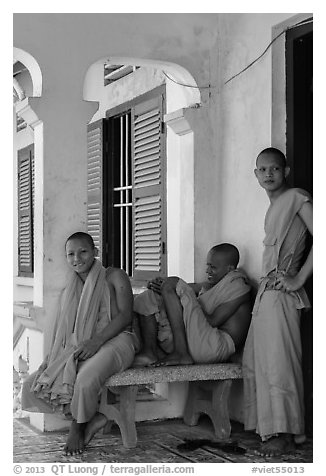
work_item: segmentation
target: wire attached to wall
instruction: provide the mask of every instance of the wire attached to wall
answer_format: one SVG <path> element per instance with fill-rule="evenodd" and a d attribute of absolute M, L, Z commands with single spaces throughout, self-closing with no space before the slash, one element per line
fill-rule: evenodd
<path fill-rule="evenodd" d="M 263 57 L 272 45 L 278 38 L 289 30 L 299 25 L 303 25 L 308 24 L 313 22 L 314 21 L 309 19 L 286 28 L 282 31 L 272 40 L 261 54 L 253 61 L 238 73 L 234 75 L 225 82 L 224 84 L 228 83 L 240 75 L 247 70 Z"/>
<path fill-rule="evenodd" d="M 300 26 L 308 24 L 313 23 L 313 19 L 308 19 L 288 27 L 283 30 L 270 42 L 262 53 L 254 60 L 239 72 L 227 80 L 224 84 L 227 84 L 240 75 L 246 71 L 262 58 L 270 48 L 272 45 L 278 38 L 289 30 L 295 27 L 300 25 Z M 163 70 L 163 73 L 168 79 L 177 84 L 181 86 L 186 87 L 198 89 L 209 89 L 216 88 L 216 86 L 209 85 L 207 86 L 196 86 L 182 83 L 178 82 L 171 77 Z"/>
<path fill-rule="evenodd" d="M 164 71 L 163 72 L 163 73 L 168 79 L 177 84 L 182 86 L 191 88 L 200 89 L 210 89 L 216 87 L 214 86 L 209 85 L 207 86 L 197 86 L 181 83 L 180 83 L 176 81 L 171 77 Z"/>

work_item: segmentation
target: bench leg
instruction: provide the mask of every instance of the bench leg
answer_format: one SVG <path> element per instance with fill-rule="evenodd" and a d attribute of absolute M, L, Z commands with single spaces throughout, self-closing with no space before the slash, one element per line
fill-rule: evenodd
<path fill-rule="evenodd" d="M 194 426 L 197 425 L 199 417 L 201 412 L 198 407 L 197 403 L 199 400 L 200 390 L 198 385 L 194 382 L 189 382 L 187 401 L 186 404 L 183 418 L 185 423 L 190 426 Z"/>
<path fill-rule="evenodd" d="M 129 448 L 134 448 L 137 444 L 137 435 L 135 421 L 135 410 L 136 398 L 138 390 L 138 386 L 128 386 L 124 387 L 119 387 L 120 402 L 114 403 L 107 403 L 107 389 L 103 389 L 99 411 L 105 415 L 108 420 L 108 423 L 105 428 L 105 433 L 110 428 L 113 420 L 118 425 L 120 430 L 123 444 L 124 447 Z"/>
<path fill-rule="evenodd" d="M 207 382 L 206 388 L 205 387 L 206 382 L 196 383 L 198 382 L 189 382 L 189 391 L 184 416 L 184 422 L 189 425 L 192 426 L 197 424 L 200 414 L 204 413 L 208 415 L 213 423 L 215 435 L 218 439 L 226 439 L 230 438 L 231 428 L 228 409 L 228 399 L 232 382 L 231 378 L 226 380 L 214 381 Z"/>

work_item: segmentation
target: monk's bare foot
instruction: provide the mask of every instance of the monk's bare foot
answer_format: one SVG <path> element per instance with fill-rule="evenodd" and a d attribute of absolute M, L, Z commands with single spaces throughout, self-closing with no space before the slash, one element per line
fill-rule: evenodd
<path fill-rule="evenodd" d="M 107 424 L 108 421 L 104 414 L 98 412 L 95 415 L 87 424 L 85 430 L 85 435 L 84 442 L 85 446 L 88 444 L 96 433 Z"/>
<path fill-rule="evenodd" d="M 273 437 L 263 443 L 259 449 L 255 450 L 255 453 L 261 456 L 270 457 L 276 456 L 287 453 L 295 449 L 295 445 L 293 441 L 292 435 L 286 434 L 281 435 Z"/>
<path fill-rule="evenodd" d="M 65 447 L 64 446 L 64 451 L 66 455 L 70 455 L 81 454 L 84 450 L 84 436 L 86 423 L 77 423 L 74 419 L 71 424 L 70 429 Z"/>
<path fill-rule="evenodd" d="M 155 367 L 164 366 L 185 365 L 189 365 L 193 364 L 193 360 L 191 356 L 188 354 L 181 354 L 175 351 L 173 352 L 157 362 L 152 365 Z"/>
<path fill-rule="evenodd" d="M 141 353 L 137 354 L 133 362 L 132 367 L 142 367 L 149 366 L 157 362 L 158 358 L 154 353 L 147 352 L 149 353 Z"/>

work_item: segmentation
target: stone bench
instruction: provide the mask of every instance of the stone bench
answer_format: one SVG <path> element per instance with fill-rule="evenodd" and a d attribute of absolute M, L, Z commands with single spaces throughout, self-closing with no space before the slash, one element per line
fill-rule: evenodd
<path fill-rule="evenodd" d="M 193 426 L 197 424 L 200 414 L 204 413 L 209 416 L 213 424 L 216 438 L 223 440 L 229 438 L 231 430 L 228 408 L 228 399 L 232 380 L 242 378 L 242 372 L 241 365 L 236 363 L 225 363 L 221 364 L 206 364 L 182 366 L 131 368 L 119 374 L 114 375 L 108 379 L 102 392 L 100 410 L 108 419 L 108 424 L 105 429 L 105 433 L 109 431 L 113 423 L 119 424 L 123 443 L 126 448 L 137 447 L 137 434 L 135 422 L 135 410 L 137 393 L 139 385 L 168 382 L 189 382 L 188 395 L 183 418 L 186 424 Z M 115 396 L 119 394 L 119 400 Z"/>

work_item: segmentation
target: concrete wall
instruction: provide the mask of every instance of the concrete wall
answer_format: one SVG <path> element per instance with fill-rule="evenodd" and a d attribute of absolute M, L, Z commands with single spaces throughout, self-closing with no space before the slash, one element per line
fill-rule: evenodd
<path fill-rule="evenodd" d="M 82 172 L 86 149 L 84 124 L 72 124 L 78 119 L 78 109 L 83 108 L 82 97 L 83 80 L 87 70 L 96 59 L 116 55 L 171 62 L 187 69 L 202 89 L 202 107 L 193 114 L 195 169 L 195 267 L 197 280 L 203 276 L 206 251 L 209 246 L 219 241 L 232 241 L 240 247 L 243 265 L 254 279 L 259 276 L 263 217 L 268 201 L 258 186 L 253 175 L 254 161 L 259 150 L 271 144 L 271 78 L 271 51 L 247 71 L 225 86 L 225 81 L 259 55 L 271 40 L 272 27 L 293 15 L 289 14 L 135 14 L 132 18 L 127 14 L 14 14 L 14 43 L 34 56 L 42 69 L 44 84 L 41 106 L 35 105 L 37 109 L 51 110 L 52 128 L 47 142 L 45 179 L 48 183 L 45 200 L 45 218 L 48 224 L 45 230 L 45 266 L 49 266 L 51 275 L 62 279 L 63 257 L 61 245 L 65 236 L 71 230 L 84 226 L 85 218 L 85 177 Z M 67 200 L 73 205 L 67 210 Z M 92 115 L 83 113 L 90 121 Z M 78 166 L 78 178 L 74 172 Z"/>
<path fill-rule="evenodd" d="M 272 28 L 292 15 L 288 14 L 219 14 L 218 29 L 219 33 L 215 53 L 218 57 L 218 86 L 219 92 L 216 103 L 217 118 L 216 131 L 216 147 L 219 179 L 218 184 L 218 204 L 219 224 L 218 237 L 219 241 L 231 241 L 239 247 L 241 258 L 241 264 L 255 281 L 260 277 L 264 215 L 268 206 L 267 196 L 259 186 L 253 172 L 256 156 L 263 148 L 271 146 L 272 116 L 272 60 L 271 49 L 253 66 L 227 84 L 224 83 L 232 76 L 244 68 L 262 53 L 272 39 Z"/>
<path fill-rule="evenodd" d="M 41 70 L 43 86 L 41 97 L 29 99 L 29 103 L 35 115 L 35 162 L 40 165 L 38 177 L 38 200 L 41 222 L 36 226 L 40 249 L 36 256 L 34 286 L 34 302 L 43 307 L 45 314 L 41 313 L 37 325 L 45 333 L 44 354 L 48 349 L 49 329 L 54 318 L 59 291 L 64 284 L 66 268 L 64 253 L 64 240 L 72 231 L 85 228 L 86 216 L 86 126 L 92 119 L 98 108 L 98 98 L 84 97 L 85 75 L 97 59 L 115 57 L 131 57 L 164 64 L 173 63 L 174 79 L 188 83 L 194 80 L 201 84 L 207 84 L 209 80 L 209 56 L 216 32 L 214 15 L 183 15 L 147 14 L 143 15 L 63 14 L 14 14 L 14 46 L 25 51 L 34 58 Z M 198 143 L 208 129 L 207 103 L 197 122 Z M 212 156 L 210 142 L 206 140 L 206 154 L 201 149 L 201 158 L 209 161 Z M 37 424 L 39 428 L 47 428 L 45 419 L 40 418 Z M 178 71 L 178 65 L 182 67 L 182 71 Z"/>
<path fill-rule="evenodd" d="M 44 122 L 44 251 L 43 265 L 44 288 L 53 291 L 63 280 L 64 260 L 62 243 L 69 232 L 85 227 L 86 177 L 86 140 L 85 127 L 97 108 L 97 104 L 85 103 L 82 99 L 83 83 L 86 72 L 96 59 L 114 56 L 126 56 L 174 63 L 186 69 L 200 85 L 208 84 L 210 72 L 210 53 L 216 37 L 216 15 L 198 14 L 142 14 L 134 15 L 106 14 L 14 14 L 14 45 L 29 52 L 37 61 L 42 71 L 44 88 L 41 98 L 34 100 L 33 107 L 40 120 Z M 212 142 L 206 138 L 210 130 L 208 111 L 210 107 L 204 100 L 203 111 L 198 115 L 196 140 L 199 145 L 201 165 L 197 165 L 198 169 L 197 188 L 200 194 L 202 180 L 201 173 L 204 169 L 209 181 L 209 188 L 213 189 L 213 178 L 208 169 L 213 157 Z M 207 235 L 214 233 L 209 220 L 204 228 L 199 218 L 196 232 L 207 244 Z M 205 204 L 199 195 L 196 214 L 202 217 L 204 209 L 213 212 L 214 204 L 209 200 Z"/>

